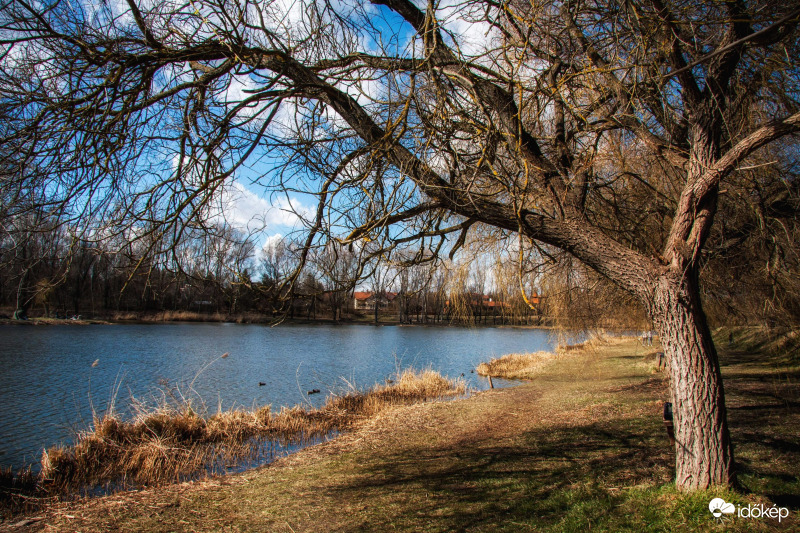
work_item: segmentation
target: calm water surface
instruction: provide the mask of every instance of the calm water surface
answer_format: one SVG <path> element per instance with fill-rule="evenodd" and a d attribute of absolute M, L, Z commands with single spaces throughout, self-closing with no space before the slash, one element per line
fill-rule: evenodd
<path fill-rule="evenodd" d="M 399 367 L 432 368 L 451 378 L 464 374 L 468 385 L 478 390 L 488 387 L 487 381 L 469 372 L 482 361 L 511 352 L 549 350 L 554 342 L 547 331 L 528 329 L 472 329 L 433 327 L 305 326 L 267 327 L 260 325 L 214 324 L 172 324 L 164 325 L 110 325 L 37 327 L 0 325 L 0 465 L 17 467 L 39 461 L 42 449 L 59 443 L 70 444 L 76 431 L 89 427 L 93 410 L 102 414 L 113 400 L 117 411 L 130 415 L 131 397 L 151 404 L 167 389 L 203 404 L 212 412 L 219 408 L 272 404 L 273 408 L 308 403 L 318 406 L 330 391 L 341 392 L 352 386 L 363 388 L 385 380 Z M 320 389 L 323 394 L 307 395 L 311 389 Z"/>

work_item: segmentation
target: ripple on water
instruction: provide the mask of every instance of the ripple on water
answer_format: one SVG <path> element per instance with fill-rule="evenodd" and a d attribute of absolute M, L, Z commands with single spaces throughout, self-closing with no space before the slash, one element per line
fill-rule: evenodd
<path fill-rule="evenodd" d="M 554 342 L 545 330 L 484 328 L 331 326 L 290 326 L 273 328 L 257 325 L 205 324 L 169 324 L 165 325 L 131 325 L 57 326 L 36 328 L 0 325 L 0 421 L 0 465 L 17 467 L 39 460 L 43 447 L 71 443 L 76 432 L 90 426 L 93 411 L 102 414 L 112 403 L 123 416 L 130 415 L 131 398 L 150 403 L 169 398 L 169 394 L 192 400 L 194 404 L 211 412 L 221 409 L 271 404 L 275 408 L 300 404 L 319 407 L 327 394 L 307 395 L 308 390 L 343 391 L 354 385 L 364 388 L 382 382 L 399 368 L 428 366 L 451 378 L 463 374 L 469 388 L 486 389 L 488 382 L 469 372 L 480 362 L 510 352 L 549 350 Z M 169 382 L 168 392 L 158 385 Z"/>

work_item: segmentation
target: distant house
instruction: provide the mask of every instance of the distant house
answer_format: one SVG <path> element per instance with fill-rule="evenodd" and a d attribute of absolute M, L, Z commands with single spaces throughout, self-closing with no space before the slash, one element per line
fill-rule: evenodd
<path fill-rule="evenodd" d="M 377 301 L 379 309 L 385 309 L 392 305 L 397 296 L 397 293 L 388 291 L 384 292 L 382 298 L 380 295 L 376 298 L 375 293 L 366 291 L 356 291 L 354 294 L 354 310 L 374 310 Z"/>
<path fill-rule="evenodd" d="M 474 312 L 483 314 L 487 312 L 493 314 L 502 309 L 508 309 L 511 307 L 509 303 L 496 300 L 492 296 L 475 293 L 466 294 L 462 301 L 470 307 Z M 537 294 L 528 297 L 528 303 L 532 306 L 538 308 L 542 301 L 543 297 Z M 446 308 L 451 307 L 451 300 L 447 299 L 445 303 Z"/>
<path fill-rule="evenodd" d="M 472 306 L 475 307 L 479 305 L 486 309 L 491 309 L 507 307 L 509 306 L 504 302 L 495 300 L 491 297 L 487 295 L 473 295 L 473 299 L 471 303 Z"/>
<path fill-rule="evenodd" d="M 495 300 L 490 296 L 476 293 L 472 293 L 467 295 L 468 300 L 467 301 L 468 305 L 474 310 L 483 309 L 500 309 L 510 307 L 507 303 Z M 452 304 L 449 299 L 445 301 L 445 306 L 448 307 Z"/>
<path fill-rule="evenodd" d="M 530 304 L 530 305 L 537 306 L 541 303 L 542 297 L 536 294 L 535 294 L 527 298 Z"/>

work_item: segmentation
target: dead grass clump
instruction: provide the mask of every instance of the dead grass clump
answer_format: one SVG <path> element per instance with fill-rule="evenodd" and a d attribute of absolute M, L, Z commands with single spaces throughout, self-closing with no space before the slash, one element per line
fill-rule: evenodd
<path fill-rule="evenodd" d="M 31 499 L 35 498 L 38 488 L 38 476 L 34 473 L 30 467 L 15 472 L 11 467 L 0 468 L 0 518 L 18 512 L 22 512 L 28 510 L 31 505 Z"/>
<path fill-rule="evenodd" d="M 115 312 L 110 315 L 111 320 L 118 321 L 135 321 L 139 319 L 139 315 L 137 313 L 127 312 Z"/>
<path fill-rule="evenodd" d="M 212 442 L 207 431 L 207 422 L 189 407 L 178 409 L 163 405 L 158 408 L 148 412 L 138 405 L 139 414 L 132 420 L 124 421 L 111 412 L 102 417 L 95 417 L 92 430 L 79 434 L 75 446 L 50 448 L 43 453 L 41 476 L 43 484 L 49 489 L 65 490 L 118 481 L 122 483 L 151 484 L 178 480 L 193 473 L 208 460 L 212 459 L 213 449 L 200 445 Z"/>
<path fill-rule="evenodd" d="M 268 426 L 270 420 L 269 416 L 259 415 L 260 410 L 252 411 L 241 409 L 235 409 L 228 411 L 223 411 L 209 417 L 205 422 L 203 439 L 210 442 L 219 442 L 228 441 L 241 442 L 253 437 Z"/>
<path fill-rule="evenodd" d="M 335 410 L 318 409 L 307 409 L 296 406 L 292 408 L 285 408 L 273 418 L 270 428 L 270 434 L 274 440 L 285 443 L 300 443 L 318 437 L 327 435 L 332 432 L 341 430 L 351 425 L 346 414 Z"/>
<path fill-rule="evenodd" d="M 621 337 L 608 335 L 604 330 L 597 330 L 590 333 L 589 338 L 580 343 L 572 344 L 559 344 L 556 348 L 556 353 L 593 351 L 606 346 L 625 342 L 625 338 Z"/>
<path fill-rule="evenodd" d="M 449 380 L 433 370 L 427 370 L 419 372 L 408 369 L 398 374 L 393 382 L 382 385 L 377 385 L 365 393 L 358 392 L 336 397 L 331 397 L 320 411 L 332 414 L 336 412 L 344 413 L 351 417 L 372 417 L 388 407 L 396 405 L 404 405 L 417 402 L 465 393 L 466 387 L 463 380 Z"/>
<path fill-rule="evenodd" d="M 175 321 L 182 322 L 220 322 L 225 321 L 228 317 L 220 312 L 208 313 L 204 313 L 192 311 L 180 310 L 167 310 L 148 314 L 128 312 L 117 312 L 112 314 L 111 319 L 117 321 L 133 321 L 156 322 L 171 322 Z"/>
<path fill-rule="evenodd" d="M 122 449 L 115 464 L 116 469 L 107 473 L 106 479 L 115 477 L 124 481 L 131 480 L 136 484 L 143 485 L 157 484 L 179 480 L 203 469 L 206 464 L 213 458 L 213 450 L 203 446 L 185 445 L 170 439 L 154 437 L 146 440 L 140 441 L 131 446 Z"/>
<path fill-rule="evenodd" d="M 151 436 L 168 440 L 173 440 L 181 442 L 199 442 L 209 440 L 207 424 L 206 420 L 187 407 L 187 408 L 174 410 L 162 408 L 152 413 L 147 413 L 135 420 L 129 436 L 130 440 L 134 442 L 140 440 L 149 440 Z"/>
<path fill-rule="evenodd" d="M 214 464 L 224 464 L 253 455 L 265 441 L 296 444 L 349 428 L 393 405 L 405 404 L 466 392 L 463 381 L 450 381 L 433 371 L 414 372 L 407 369 L 391 384 L 377 386 L 365 392 L 353 391 L 341 396 L 333 396 L 319 409 L 296 407 L 283 409 L 276 414 L 267 406 L 252 410 L 234 409 L 203 417 L 187 402 L 172 406 L 164 404 L 150 411 L 137 403 L 137 415 L 131 420 L 122 420 L 112 412 L 95 418 L 92 429 L 79 435 L 74 446 L 49 448 L 42 455 L 41 483 L 48 489 L 65 492 L 85 487 L 113 483 L 125 485 L 149 485 L 173 482 L 200 475 Z"/>
<path fill-rule="evenodd" d="M 497 377 L 509 379 L 528 379 L 533 377 L 543 369 L 546 365 L 559 357 L 558 355 L 550 352 L 540 351 L 541 352 L 518 354 L 508 354 L 499 358 L 495 358 L 488 362 L 481 363 L 476 370 L 479 375 Z"/>
<path fill-rule="evenodd" d="M 198 322 L 213 321 L 218 322 L 225 321 L 226 316 L 218 312 L 210 313 L 204 313 L 181 310 L 169 310 L 154 314 L 152 319 L 156 321 L 161 321 L 170 322 L 174 321 L 189 322 Z"/>

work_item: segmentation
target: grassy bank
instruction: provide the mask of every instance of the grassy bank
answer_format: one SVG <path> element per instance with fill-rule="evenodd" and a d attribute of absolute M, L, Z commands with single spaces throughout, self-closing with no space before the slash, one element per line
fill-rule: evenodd
<path fill-rule="evenodd" d="M 800 329 L 780 328 L 767 329 L 760 327 L 720 327 L 714 332 L 717 345 L 723 347 L 723 352 L 760 354 L 767 357 L 768 362 L 775 365 L 800 366 Z"/>
<path fill-rule="evenodd" d="M 476 372 L 480 375 L 509 379 L 524 380 L 534 379 L 572 353 L 591 353 L 602 347 L 627 343 L 627 339 L 602 335 L 597 335 L 579 344 L 567 344 L 559 345 L 554 352 L 541 351 L 532 353 L 510 353 L 477 365 Z"/>
<path fill-rule="evenodd" d="M 715 490 L 688 495 L 677 493 L 672 486 L 674 454 L 661 423 L 661 404 L 668 397 L 665 375 L 655 369 L 654 354 L 660 347 L 645 348 L 634 341 L 616 341 L 566 352 L 537 371 L 532 381 L 516 388 L 482 392 L 462 401 L 392 407 L 369 419 L 356 430 L 325 444 L 314 446 L 262 468 L 239 475 L 54 506 L 34 517 L 28 529 L 55 531 L 117 530 L 132 531 L 495 531 L 745 531 L 798 530 L 800 443 L 799 369 L 786 365 L 779 357 L 720 342 L 729 413 L 742 487 L 738 492 Z M 758 504 L 788 506 L 792 515 L 783 521 L 734 517 L 718 523 L 709 512 L 707 503 L 716 496 L 738 505 Z"/>

